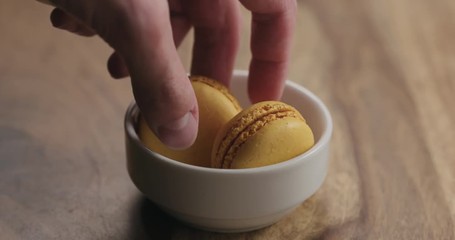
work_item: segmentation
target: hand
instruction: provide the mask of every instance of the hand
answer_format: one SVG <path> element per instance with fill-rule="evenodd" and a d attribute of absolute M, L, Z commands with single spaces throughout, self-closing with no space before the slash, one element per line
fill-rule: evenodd
<path fill-rule="evenodd" d="M 197 103 L 185 70 L 177 53 L 176 49 L 190 28 L 194 26 L 195 36 L 191 73 L 210 77 L 229 85 L 239 40 L 240 14 L 237 0 L 79 0 L 52 0 L 52 4 L 57 7 L 51 14 L 51 22 L 55 27 L 86 36 L 98 35 L 108 43 L 115 51 L 108 60 L 108 70 L 115 79 L 130 76 L 135 99 L 149 125 L 163 143 L 173 148 L 185 148 L 193 143 L 197 135 L 198 115 Z M 250 99 L 254 102 L 281 98 L 287 71 L 291 40 L 295 22 L 296 0 L 239 0 L 252 14 L 251 59 L 248 88 Z"/>

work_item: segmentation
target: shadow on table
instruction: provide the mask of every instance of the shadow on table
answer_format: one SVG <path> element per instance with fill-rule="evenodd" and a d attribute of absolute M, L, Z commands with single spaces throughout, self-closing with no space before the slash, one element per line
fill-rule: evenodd
<path fill-rule="evenodd" d="M 314 196 L 309 199 L 292 213 L 271 226 L 250 232 L 225 234 L 221 233 L 209 232 L 190 227 L 169 216 L 149 200 L 142 195 L 135 197 L 130 217 L 130 228 L 126 239 L 142 240 L 149 239 L 166 240 L 175 238 L 180 239 L 227 239 L 231 240 L 236 239 L 323 239 L 334 234 L 339 233 L 343 230 L 336 227 L 328 227 L 326 220 L 326 208 L 322 202 L 318 198 Z"/>
<path fill-rule="evenodd" d="M 184 224 L 165 213 L 152 202 L 140 194 L 134 201 L 130 217 L 130 227 L 126 239 L 143 240 L 147 239 L 160 240 L 167 240 L 175 238 L 194 239 L 245 239 L 244 233 L 237 233 L 227 234 L 204 231 L 204 230 L 195 229 Z M 248 234 L 254 233 L 253 231 Z"/>
<path fill-rule="evenodd" d="M 152 202 L 143 196 L 138 196 L 133 208 L 131 216 L 131 227 L 129 233 L 128 239 L 158 239 L 162 240 L 171 239 L 172 235 L 173 228 L 182 224 L 180 223 L 169 216 L 161 210 Z"/>

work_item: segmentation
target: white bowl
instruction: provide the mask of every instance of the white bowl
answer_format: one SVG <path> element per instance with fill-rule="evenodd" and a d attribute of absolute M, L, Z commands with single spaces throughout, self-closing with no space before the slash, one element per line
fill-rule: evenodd
<path fill-rule="evenodd" d="M 329 149 L 329 144 L 332 132 L 332 121 L 328 110 L 321 100 L 312 93 L 298 84 L 287 81 L 282 100 L 298 109 L 306 119 L 315 136 L 315 145 L 302 155 L 281 163 L 262 167 L 236 170 L 232 169 L 213 169 L 189 165 L 172 160 L 147 149 L 140 141 L 136 132 L 137 117 L 140 112 L 134 103 L 130 105 L 126 113 L 125 120 L 127 166 L 130 177 L 139 190 L 158 206 L 177 219 L 195 227 L 206 230 L 220 232 L 241 232 L 257 229 L 273 224 L 298 206 L 317 191 L 323 182 L 327 173 Z M 239 100 L 243 106 L 249 105 L 247 94 L 247 71 L 235 71 L 231 84 L 231 91 Z"/>

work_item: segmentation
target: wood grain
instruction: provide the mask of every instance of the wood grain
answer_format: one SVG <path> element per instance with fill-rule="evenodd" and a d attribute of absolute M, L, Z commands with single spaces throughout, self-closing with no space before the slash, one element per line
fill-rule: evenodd
<path fill-rule="evenodd" d="M 419 0 L 348 1 L 306 0 L 299 2 L 297 29 L 293 49 L 290 78 L 318 94 L 330 108 L 335 124 L 329 173 L 323 187 L 293 213 L 271 227 L 248 233 L 234 234 L 219 234 L 195 230 L 168 217 L 140 194 L 128 178 L 125 166 L 122 123 L 123 114 L 132 97 L 128 80 L 111 81 L 104 64 L 111 51 L 99 38 L 82 38 L 51 28 L 48 20 L 50 7 L 33 2 L 13 1 L 0 1 L 0 239 L 286 239 L 455 239 L 455 132 L 451 127 L 455 120 L 455 2 L 448 0 L 431 1 Z M 245 22 L 242 43 L 236 68 L 248 69 L 249 14 L 243 9 Z M 179 50 L 186 67 L 190 65 L 192 40 L 188 38 Z"/>

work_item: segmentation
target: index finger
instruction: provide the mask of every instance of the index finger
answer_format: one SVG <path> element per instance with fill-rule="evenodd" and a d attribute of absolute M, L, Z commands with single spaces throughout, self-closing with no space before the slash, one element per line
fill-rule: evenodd
<path fill-rule="evenodd" d="M 249 95 L 252 102 L 256 102 L 266 100 L 275 100 L 280 98 L 282 94 L 289 64 L 289 58 L 296 16 L 296 0 L 239 0 L 245 7 L 252 12 L 252 28 L 251 45 L 252 59 L 250 63 L 248 89 Z"/>

